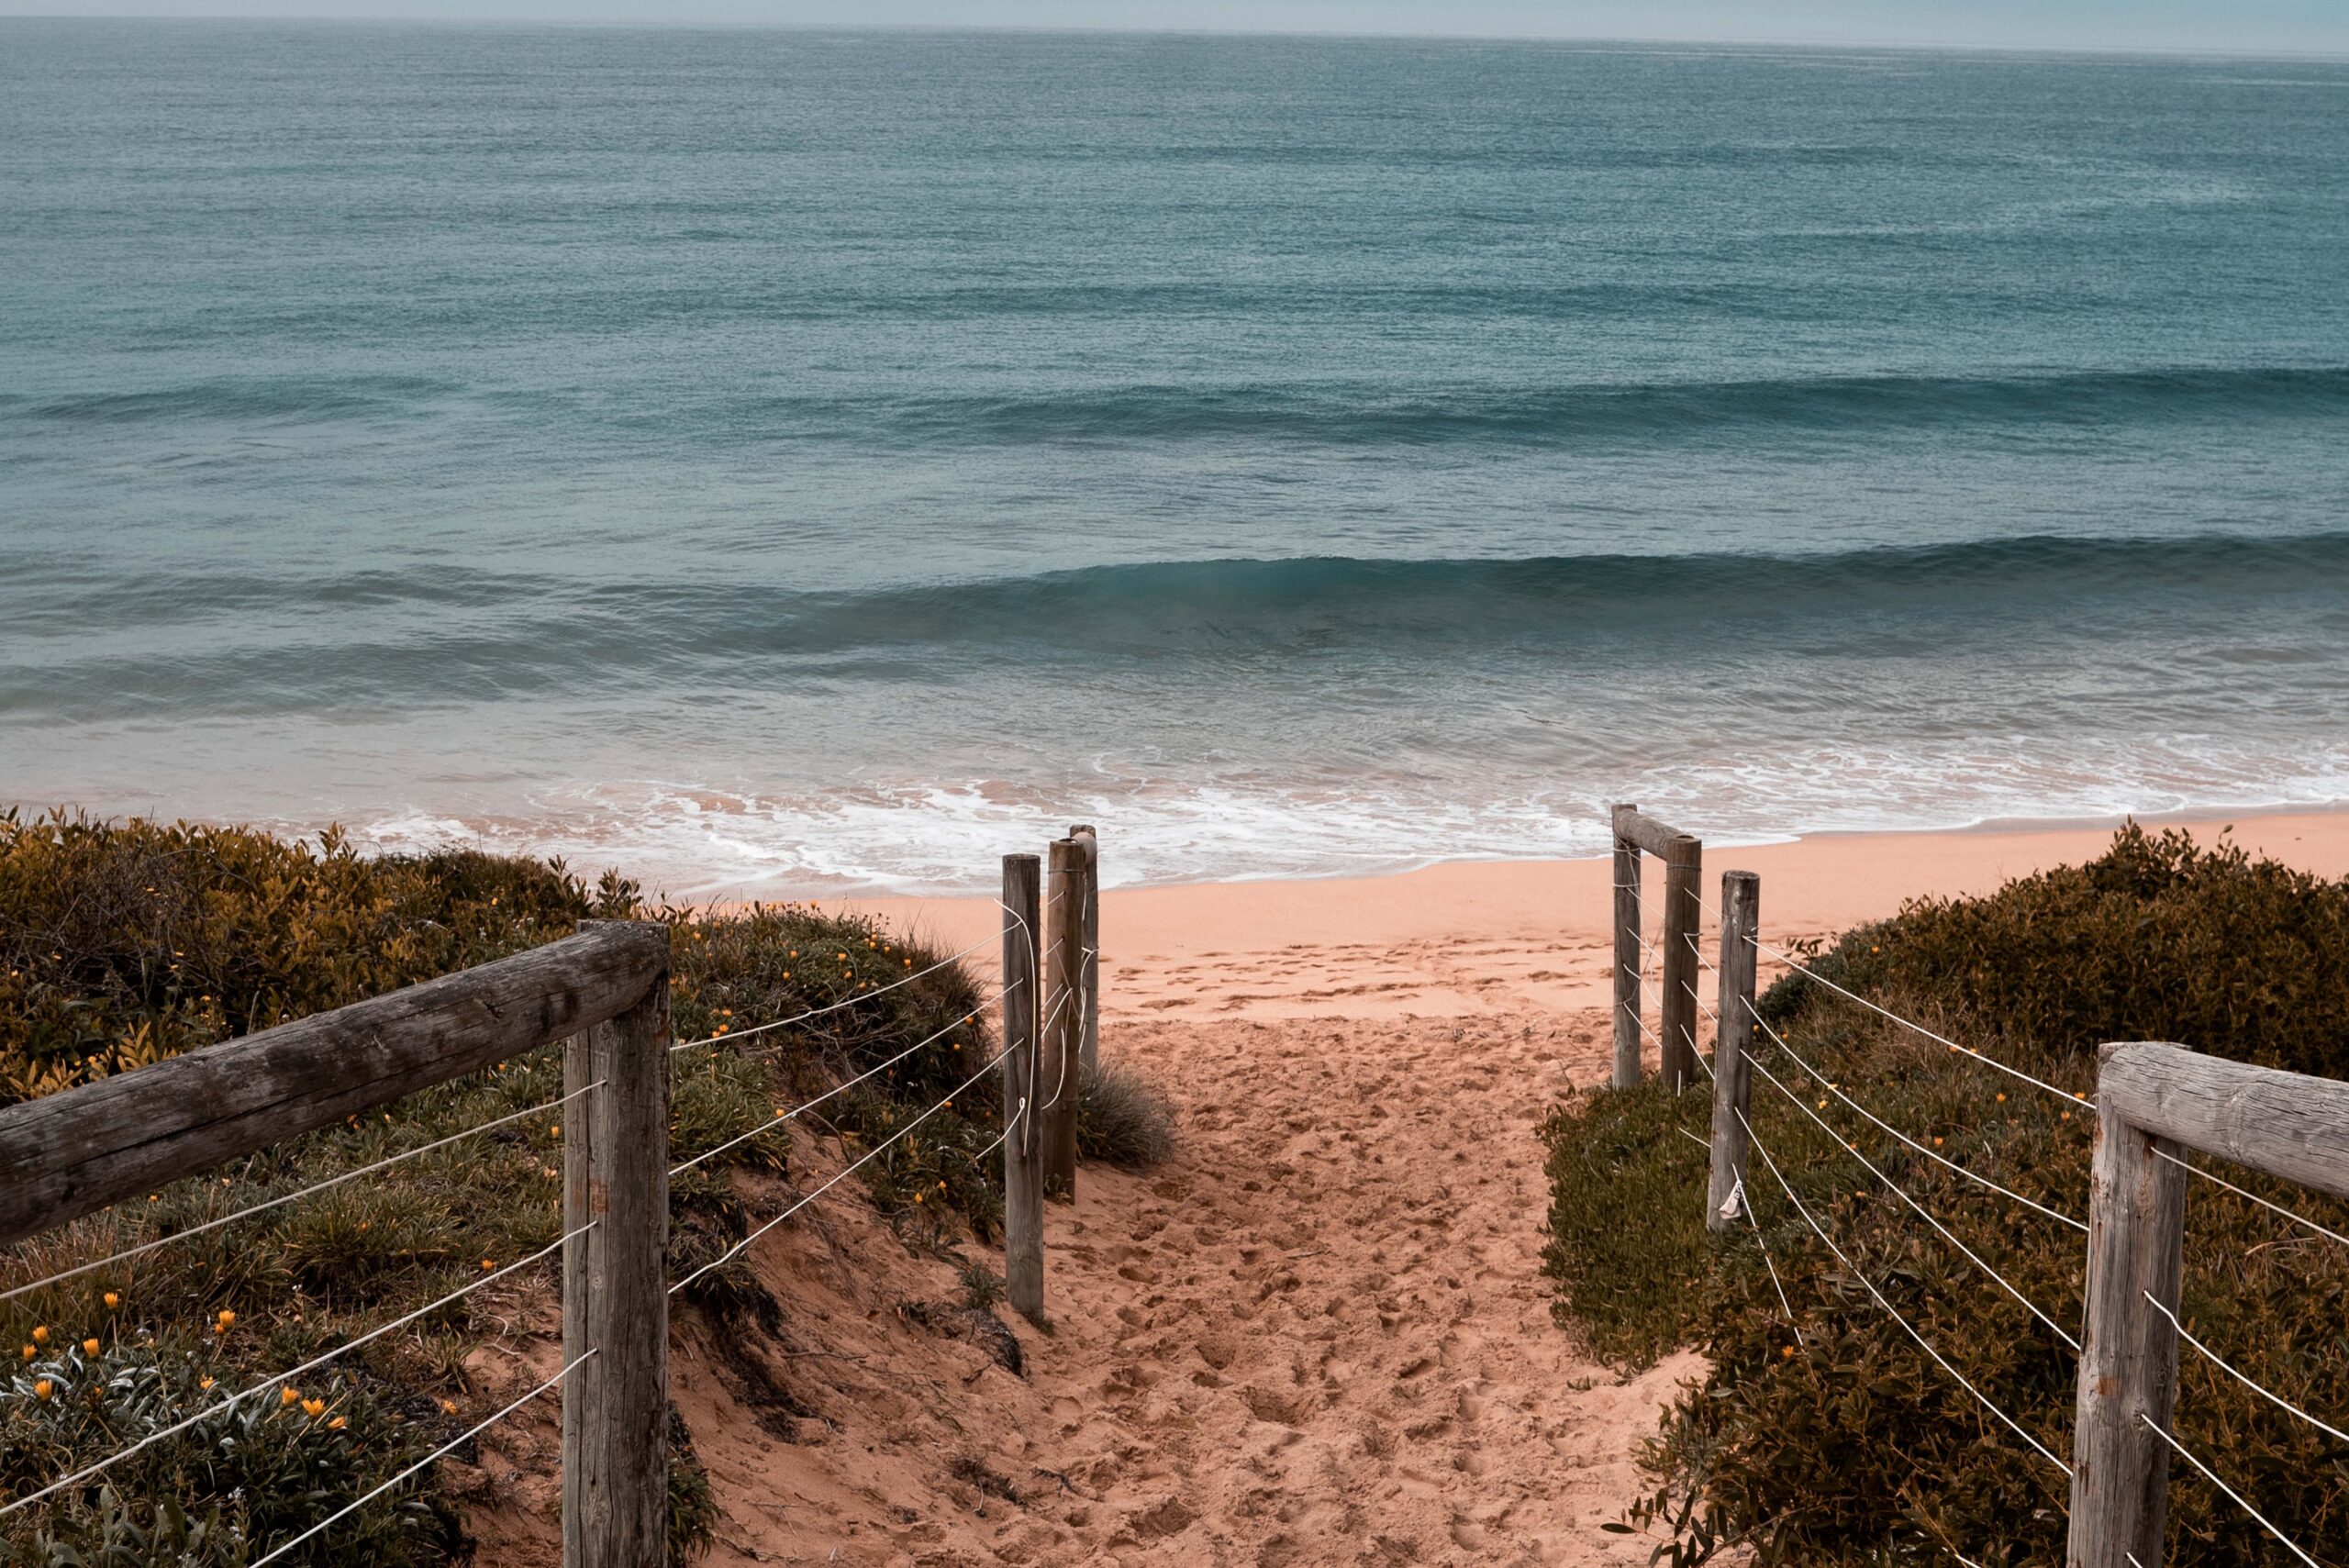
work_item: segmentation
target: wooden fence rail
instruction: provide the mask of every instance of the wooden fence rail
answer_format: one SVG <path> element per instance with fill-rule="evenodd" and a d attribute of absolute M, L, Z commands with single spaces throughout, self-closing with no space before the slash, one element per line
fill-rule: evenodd
<path fill-rule="evenodd" d="M 2096 1105 L 2099 1124 L 2090 1173 L 2083 1340 L 2076 1382 L 2066 1568 L 2148 1568 L 2164 1561 L 2176 1370 L 2188 1152 L 2199 1151 L 2349 1200 L 2349 1084 L 2206 1055 L 2174 1043 L 2129 1041 L 2102 1047 Z M 1693 1025 L 1673 1005 L 1695 997 L 1673 980 L 1672 958 L 1684 951 L 1695 963 L 1697 840 L 1623 806 L 1614 809 L 1615 1085 L 1634 1087 L 1640 1080 L 1640 854 L 1666 856 L 1664 1074 L 1672 1079 L 1680 1050 L 1695 1063 Z M 1759 877 L 1733 870 L 1722 876 L 1710 1151 L 1705 1219 L 1709 1230 L 1725 1231 L 1751 1204 L 1743 1189 L 1752 1137 L 1749 1120 L 1759 944 Z"/>
<path fill-rule="evenodd" d="M 2103 1046 L 2097 1095 L 2098 1131 L 2090 1178 L 2086 1324 L 2078 1373 L 2067 1563 L 2070 1568 L 2121 1568 L 2162 1562 L 2171 1447 L 2153 1430 L 2169 1431 L 2176 1386 L 2177 1335 L 2168 1314 L 2177 1311 L 2182 1270 L 2188 1151 L 2201 1151 L 2349 1199 L 2349 1084 L 2201 1054 L 2173 1043 L 2134 1042 Z"/>
<path fill-rule="evenodd" d="M 562 1307 L 562 1528 L 564 1568 L 663 1568 L 668 1557 L 669 1111 L 671 1089 L 670 929 L 660 921 L 584 921 L 578 934 L 519 954 L 0 1110 L 0 1246 L 562 1040 L 563 1043 Z M 1092 828 L 1079 827 L 1051 847 L 1057 904 L 1048 928 L 1040 912 L 1040 857 L 1015 854 L 1003 859 L 1005 1273 L 1011 1304 L 1037 1323 L 1044 1320 L 1043 1194 L 1048 1167 L 1073 1194 L 1079 1067 L 1097 1053 L 1097 844 Z M 1047 977 L 1061 1011 L 1044 1029 Z"/>
<path fill-rule="evenodd" d="M 596 1351 L 566 1382 L 563 1401 L 563 1528 L 565 1568 L 660 1568 L 667 1555 L 665 1237 L 669 1021 L 669 929 L 660 922 L 590 922 L 575 937 L 0 1111 L 0 1243 L 10 1242 L 546 1044 L 564 1039 L 566 1093 L 602 1084 L 565 1105 L 565 1231 L 596 1222 L 564 1244 L 564 1363 Z"/>
<path fill-rule="evenodd" d="M 1686 1088 L 1698 1074 L 1696 1038 L 1698 951 L 1696 944 L 1702 911 L 1698 891 L 1701 878 L 1702 841 L 1640 812 L 1633 805 L 1617 805 L 1612 811 L 1615 941 L 1613 1086 L 1634 1086 L 1641 1079 L 1642 867 L 1642 852 L 1656 855 L 1665 862 L 1658 1033 L 1661 1076 L 1676 1090 Z"/>

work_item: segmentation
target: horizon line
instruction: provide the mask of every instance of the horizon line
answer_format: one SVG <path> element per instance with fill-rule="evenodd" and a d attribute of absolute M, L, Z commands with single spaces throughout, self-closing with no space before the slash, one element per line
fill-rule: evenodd
<path fill-rule="evenodd" d="M 818 33 L 907 34 L 1390 41 L 1464 44 L 1534 44 L 1649 49 L 1660 48 L 1932 54 L 2045 55 L 2349 63 L 2349 43 L 2337 47 L 2235 49 L 2199 45 L 2064 43 L 1570 33 L 1460 32 L 1296 28 L 1109 26 L 730 19 L 364 15 L 231 11 L 191 14 L 117 13 L 81 15 L 0 9 L 0 22 L 319 25 L 353 28 L 556 28 L 625 31 L 779 31 Z"/>

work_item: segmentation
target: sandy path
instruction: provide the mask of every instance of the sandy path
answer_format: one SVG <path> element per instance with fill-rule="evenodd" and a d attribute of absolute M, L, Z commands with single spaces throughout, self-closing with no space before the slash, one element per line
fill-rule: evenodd
<path fill-rule="evenodd" d="M 714 1562 L 1142 1564 L 1636 1563 L 1649 1543 L 1600 1530 L 1638 1492 L 1632 1451 L 1692 1363 L 1683 1357 L 1627 1384 L 1584 1358 L 1551 1319 L 1539 1262 L 1545 1198 L 1533 1124 L 1573 1079 L 1602 1071 L 1601 1014 L 1404 1019 L 1111 1021 L 1104 1048 L 1148 1065 L 1179 1103 L 1183 1147 L 1173 1163 L 1143 1177 L 1085 1170 L 1078 1203 L 1048 1213 L 1049 1336 L 1011 1317 L 1027 1366 L 1017 1377 L 963 1327 L 934 1323 L 959 1291 L 953 1268 L 892 1238 L 853 1181 L 754 1251 L 756 1269 L 783 1308 L 772 1330 L 679 1315 L 673 1386 L 726 1515 Z M 469 1485 L 484 1562 L 552 1562 L 551 1428 L 544 1418 L 499 1437 Z M 515 1382 L 552 1370 L 554 1347 L 543 1339 L 506 1373 Z M 836 1152 L 807 1145 L 801 1183 L 837 1170 Z M 754 1217 L 788 1197 L 776 1184 L 750 1189 Z"/>
<path fill-rule="evenodd" d="M 1687 1367 L 1667 1366 L 1627 1386 L 1581 1359 L 1551 1320 L 1538 1272 L 1543 1196 L 1532 1125 L 1564 1083 L 1569 1057 L 1596 1062 L 1595 1027 L 1497 1020 L 1130 1026 L 1114 1038 L 1129 1054 L 1163 1066 L 1185 1103 L 1186 1157 L 1156 1180 L 1082 1207 L 1055 1250 L 1064 1334 L 1041 1351 L 1039 1382 L 1064 1420 L 1035 1441 L 1070 1454 L 1123 1523 L 1091 1538 L 1110 1550 L 1152 1542 L 1167 1560 L 1275 1564 L 1431 1562 L 1593 1562 L 1644 1560 L 1645 1545 L 1599 1532 L 1636 1488 L 1628 1453 Z"/>

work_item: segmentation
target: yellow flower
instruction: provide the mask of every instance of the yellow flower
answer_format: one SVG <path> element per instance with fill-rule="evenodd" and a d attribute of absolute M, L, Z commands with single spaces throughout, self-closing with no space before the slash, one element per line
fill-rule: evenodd
<path fill-rule="evenodd" d="M 104 1295 L 104 1305 L 111 1310 L 119 1307 L 119 1296 L 117 1293 L 108 1292 Z"/>
<path fill-rule="evenodd" d="M 216 1379 L 208 1374 L 200 1379 L 199 1385 L 201 1390 L 208 1391 L 215 1384 Z"/>
<path fill-rule="evenodd" d="M 35 1345 L 28 1344 L 22 1348 L 22 1358 L 28 1362 L 36 1358 L 38 1352 Z"/>
<path fill-rule="evenodd" d="M 289 1407 L 299 1402 L 300 1396 L 297 1390 L 291 1385 L 281 1389 L 281 1407 Z"/>
<path fill-rule="evenodd" d="M 32 1332 L 33 1339 L 37 1344 L 46 1344 L 50 1337 L 50 1331 L 46 1326 L 37 1326 Z"/>
<path fill-rule="evenodd" d="M 85 1354 L 91 1356 L 97 1356 L 101 1351 L 101 1343 L 99 1340 L 94 1337 L 85 1340 L 83 1343 L 83 1349 Z"/>
<path fill-rule="evenodd" d="M 482 1270 L 488 1271 L 495 1269 L 494 1261 L 489 1258 L 484 1258 L 481 1262 Z"/>
<path fill-rule="evenodd" d="M 323 1414 L 325 1409 L 325 1401 L 321 1398 L 313 1398 L 302 1401 L 302 1407 L 306 1414 L 315 1418 Z"/>
<path fill-rule="evenodd" d="M 347 1418 L 339 1415 L 327 1423 L 329 1430 L 341 1430 L 347 1426 Z"/>
<path fill-rule="evenodd" d="M 35 1382 L 34 1389 L 37 1398 L 45 1401 L 50 1397 L 53 1391 L 53 1385 L 48 1378 Z"/>
<path fill-rule="evenodd" d="M 444 1398 L 440 1403 L 442 1413 L 449 1415 L 454 1415 L 457 1411 L 455 1401 Z"/>

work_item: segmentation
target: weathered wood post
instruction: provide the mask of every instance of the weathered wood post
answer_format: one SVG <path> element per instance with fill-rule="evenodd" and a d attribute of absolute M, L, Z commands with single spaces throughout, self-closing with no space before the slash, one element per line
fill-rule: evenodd
<path fill-rule="evenodd" d="M 1623 832 L 1620 817 L 1625 813 L 1637 813 L 1635 805 L 1616 805 L 1611 814 L 1613 880 L 1614 962 L 1613 1067 L 1610 1084 L 1618 1089 L 1636 1086 L 1642 1078 L 1641 984 L 1641 851 Z"/>
<path fill-rule="evenodd" d="M 1688 834 L 1675 833 L 1668 843 L 1665 855 L 1664 945 L 1660 1017 L 1662 1075 L 1675 1094 L 1686 1090 L 1695 1080 L 1698 1072 L 1696 1042 L 1697 995 L 1695 985 L 1700 962 L 1697 943 L 1701 923 L 1699 881 L 1701 874 L 1701 841 Z"/>
<path fill-rule="evenodd" d="M 1706 1220 L 1708 1229 L 1718 1232 L 1729 1229 L 1748 1200 L 1742 1186 L 1751 1151 L 1747 1118 L 1750 1110 L 1752 1069 L 1748 1057 L 1753 1039 L 1757 960 L 1759 878 L 1749 872 L 1731 871 L 1723 873 L 1716 1032 L 1713 1055 L 1714 1095 Z"/>
<path fill-rule="evenodd" d="M 2097 1141 L 2091 1166 L 2086 1324 L 2078 1373 L 2067 1563 L 2070 1568 L 2125 1568 L 2131 1557 L 2146 1565 L 2162 1562 L 2170 1446 L 2147 1425 L 2169 1430 L 2176 1385 L 2176 1332 L 2165 1313 L 2176 1312 L 2181 1275 L 2187 1151 L 2199 1151 L 2349 1200 L 2349 1084 L 2199 1054 L 2175 1043 L 2138 1041 L 2105 1045 L 2099 1051 Z"/>
<path fill-rule="evenodd" d="M 1083 900 L 1082 953 L 1083 1032 L 1080 1058 L 1082 1066 L 1088 1073 L 1098 1067 L 1100 1004 L 1098 911 L 1099 871 L 1097 834 L 1092 825 L 1079 824 L 1072 826 L 1069 836 L 1080 843 L 1085 852 L 1082 873 Z"/>
<path fill-rule="evenodd" d="M 1007 1134 L 1004 1140 L 1006 1286 L 1012 1306 L 1039 1325 L 1043 1321 L 1043 1171 L 1038 1074 L 1040 862 L 1034 854 L 1014 854 L 1003 857 L 1003 1020 L 1002 1098 Z"/>
<path fill-rule="evenodd" d="M 2182 1151 L 2133 1124 L 2101 1082 L 2090 1181 L 2085 1329 L 2078 1371 L 2067 1563 L 2074 1568 L 2127 1568 L 2129 1553 L 2146 1565 L 2163 1561 L 2170 1449 L 2144 1422 L 2170 1429 L 2176 1384 L 2176 1335 L 2170 1322 L 2145 1304 L 2144 1294 L 2175 1310 L 2181 1282 L 2186 1171 L 2175 1159 Z M 2099 1053 L 2108 1062 L 2118 1047 L 2108 1045 Z"/>
<path fill-rule="evenodd" d="M 563 1354 L 566 1363 L 595 1352 L 571 1373 L 562 1392 L 563 1561 L 566 1568 L 660 1568 L 668 1562 L 667 1399 L 666 1396 L 670 1005 L 667 965 L 663 962 L 642 998 L 618 1016 L 565 1040 L 564 1079 L 567 1095 L 601 1084 L 564 1105 L 564 1230 L 593 1225 L 563 1248 Z"/>
<path fill-rule="evenodd" d="M 1071 836 L 1050 844 L 1051 903 L 1045 921 L 1043 1020 L 1040 1032 L 1039 1073 L 1045 1107 L 1042 1129 L 1043 1175 L 1046 1195 L 1073 1200 L 1076 1190 L 1078 1076 L 1083 1031 L 1082 995 L 1085 846 Z"/>

